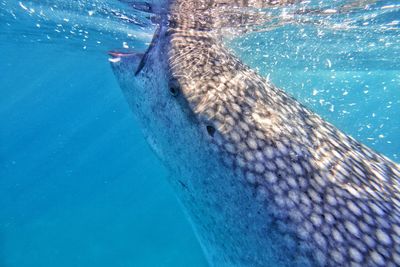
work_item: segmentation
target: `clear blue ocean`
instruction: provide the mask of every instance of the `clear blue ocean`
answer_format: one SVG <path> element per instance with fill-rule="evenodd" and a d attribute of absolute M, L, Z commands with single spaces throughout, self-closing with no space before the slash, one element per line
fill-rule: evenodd
<path fill-rule="evenodd" d="M 0 267 L 106 266 L 207 266 L 200 247 L 180 206 L 166 180 L 168 173 L 147 145 L 118 85 L 109 65 L 107 51 L 112 49 L 145 50 L 154 29 L 148 14 L 134 10 L 117 0 L 43 1 L 0 0 L 0 263 Z M 400 162 L 400 5 L 398 1 L 348 1 L 318 1 L 316 5 L 308 4 L 308 13 L 298 7 L 271 11 L 271 21 L 262 26 L 240 33 L 226 34 L 226 43 L 245 62 L 342 130 L 395 161 Z"/>

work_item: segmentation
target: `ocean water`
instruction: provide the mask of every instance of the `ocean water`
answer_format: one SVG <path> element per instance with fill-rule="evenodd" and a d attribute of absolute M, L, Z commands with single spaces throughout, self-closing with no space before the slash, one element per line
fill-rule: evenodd
<path fill-rule="evenodd" d="M 167 172 L 153 154 L 144 140 L 114 77 L 108 62 L 107 50 L 121 47 L 124 40 L 115 40 L 119 33 L 96 24 L 83 23 L 80 29 L 88 32 L 87 42 L 69 32 L 73 15 L 81 14 L 82 10 L 57 10 L 60 21 L 38 19 L 37 15 L 42 7 L 40 1 L 22 3 L 28 7 L 30 3 L 35 12 L 32 16 L 14 0 L 9 2 L 2 1 L 1 12 L 0 118 L 0 267 L 90 266 L 206 266 L 202 252 L 182 211 L 166 180 Z M 139 49 L 145 47 L 152 29 L 147 29 L 139 40 L 132 39 L 129 45 Z M 56 4 L 50 2 L 43 4 L 43 11 Z M 133 27 L 132 34 L 138 34 L 137 27 Z M 15 14 L 16 20 L 9 14 L 10 10 Z M 65 18 L 71 20 L 59 26 Z M 128 35 L 122 30 L 121 36 Z"/>
<path fill-rule="evenodd" d="M 119 1 L 45 1 L 0 0 L 0 202 L 0 266 L 13 267 L 42 266 L 207 266 L 200 247 L 180 206 L 166 180 L 167 172 L 146 144 L 110 69 L 106 51 L 114 49 L 145 50 L 155 28 L 147 13 L 140 12 Z M 395 161 L 400 162 L 400 6 L 397 1 L 309 1 L 308 3 L 290 8 L 269 10 L 271 19 L 261 26 L 249 27 L 238 36 L 233 29 L 227 29 L 225 43 L 244 61 L 341 129 Z"/>

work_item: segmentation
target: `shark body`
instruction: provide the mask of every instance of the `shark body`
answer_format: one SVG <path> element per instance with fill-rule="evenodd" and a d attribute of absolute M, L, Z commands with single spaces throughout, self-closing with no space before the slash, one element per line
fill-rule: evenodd
<path fill-rule="evenodd" d="M 211 266 L 400 266 L 400 169 L 398 165 L 343 133 L 249 68 L 224 47 L 214 29 L 224 18 L 219 11 L 227 6 L 268 6 L 280 3 L 269 1 L 245 1 L 178 0 L 170 2 L 161 12 L 158 30 L 147 53 L 126 55 L 112 52 L 112 66 L 129 104 L 140 123 L 145 137 L 158 156 L 171 171 L 170 181 L 192 224 Z"/>

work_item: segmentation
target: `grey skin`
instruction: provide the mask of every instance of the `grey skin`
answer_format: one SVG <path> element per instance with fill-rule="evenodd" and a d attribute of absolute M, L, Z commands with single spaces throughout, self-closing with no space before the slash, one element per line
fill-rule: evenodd
<path fill-rule="evenodd" d="M 145 138 L 171 173 L 170 181 L 185 209 L 211 266 L 400 266 L 399 166 L 343 133 L 247 67 L 221 44 L 217 27 L 224 19 L 222 9 L 235 5 L 249 7 L 260 4 L 266 7 L 280 3 L 263 1 L 236 1 L 180 0 L 171 2 L 160 12 L 159 27 L 150 48 L 144 55 L 111 53 L 112 67 L 129 104 L 141 125 Z"/>

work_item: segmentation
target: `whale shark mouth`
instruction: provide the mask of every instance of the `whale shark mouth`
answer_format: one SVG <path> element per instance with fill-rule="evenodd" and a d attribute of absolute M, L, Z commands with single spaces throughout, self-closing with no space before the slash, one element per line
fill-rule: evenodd
<path fill-rule="evenodd" d="M 114 58 L 127 57 L 137 54 L 139 53 L 132 52 L 128 53 L 128 52 L 110 51 L 107 53 Z"/>
<path fill-rule="evenodd" d="M 145 53 L 137 52 L 129 52 L 113 51 L 109 51 L 108 53 L 110 57 L 108 61 L 112 63 L 113 68 L 117 68 L 126 69 L 130 72 L 134 74 L 136 76 L 141 70 L 144 66 L 145 62 Z"/>

